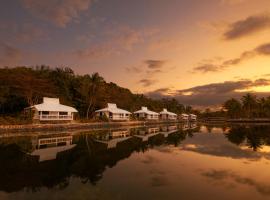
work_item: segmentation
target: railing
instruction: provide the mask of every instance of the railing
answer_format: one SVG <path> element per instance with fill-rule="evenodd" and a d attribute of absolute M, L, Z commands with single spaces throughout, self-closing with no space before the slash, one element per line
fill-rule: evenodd
<path fill-rule="evenodd" d="M 71 120 L 73 119 L 72 115 L 40 115 L 39 118 L 41 120 Z"/>
<path fill-rule="evenodd" d="M 116 120 L 126 120 L 130 119 L 130 116 L 110 116 L 109 119 Z"/>

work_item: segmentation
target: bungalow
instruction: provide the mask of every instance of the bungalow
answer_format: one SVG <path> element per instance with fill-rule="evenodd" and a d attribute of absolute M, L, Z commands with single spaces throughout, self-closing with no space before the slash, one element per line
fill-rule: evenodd
<path fill-rule="evenodd" d="M 74 113 L 78 112 L 75 108 L 68 106 L 60 104 L 59 98 L 53 98 L 43 97 L 43 103 L 32 106 L 25 109 L 25 110 L 29 110 L 34 111 L 33 118 L 33 119 L 41 122 L 44 121 L 72 121 L 74 116 Z"/>
<path fill-rule="evenodd" d="M 123 121 L 128 121 L 130 118 L 131 113 L 125 110 L 119 108 L 118 109 L 116 104 L 108 103 L 106 108 L 105 108 L 95 111 L 97 117 L 105 116 L 110 120 L 120 121 L 125 120 Z"/>
<path fill-rule="evenodd" d="M 137 118 L 141 119 L 152 120 L 158 120 L 159 118 L 159 114 L 155 112 L 148 110 L 148 108 L 146 107 L 142 107 L 141 110 L 134 112 L 134 114 L 135 114 Z"/>
<path fill-rule="evenodd" d="M 188 121 L 189 119 L 189 115 L 184 113 L 183 112 L 180 116 L 180 119 L 183 121 Z"/>
<path fill-rule="evenodd" d="M 197 115 L 191 114 L 189 116 L 189 120 L 192 121 L 196 121 L 197 119 Z"/>
<path fill-rule="evenodd" d="M 177 114 L 167 111 L 168 110 L 164 108 L 163 111 L 160 112 L 160 118 L 163 120 L 176 120 L 177 118 Z"/>

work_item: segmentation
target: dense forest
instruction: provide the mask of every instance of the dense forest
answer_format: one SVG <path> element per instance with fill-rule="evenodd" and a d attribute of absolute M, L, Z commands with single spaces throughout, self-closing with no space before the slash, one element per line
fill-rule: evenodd
<path fill-rule="evenodd" d="M 47 66 L 37 66 L 32 68 L 27 67 L 5 68 L 0 68 L 0 116 L 5 117 L 15 117 L 22 116 L 22 112 L 24 108 L 35 104 L 41 103 L 43 97 L 59 97 L 61 103 L 75 107 L 79 112 L 78 118 L 83 119 L 91 119 L 95 110 L 103 107 L 109 102 L 116 103 L 118 107 L 132 111 L 138 110 L 141 106 L 145 106 L 155 111 L 160 111 L 164 108 L 176 113 L 188 112 L 187 113 L 193 112 L 191 106 L 184 106 L 174 99 L 153 100 L 141 94 L 133 94 L 130 90 L 121 87 L 111 82 L 107 82 L 97 73 L 90 75 L 76 75 L 72 69 L 68 68 L 51 68 Z"/>

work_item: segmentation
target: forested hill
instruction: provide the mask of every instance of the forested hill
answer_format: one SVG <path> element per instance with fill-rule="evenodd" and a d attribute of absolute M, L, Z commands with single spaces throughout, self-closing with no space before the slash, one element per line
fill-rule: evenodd
<path fill-rule="evenodd" d="M 97 73 L 90 75 L 75 75 L 73 71 L 69 68 L 58 68 L 52 69 L 46 66 L 40 66 L 33 68 L 22 67 L 10 68 L 0 68 L 0 115 L 15 115 L 21 113 L 25 107 L 42 102 L 42 97 L 59 97 L 61 103 L 76 107 L 78 110 L 81 118 L 91 117 L 96 109 L 102 108 L 109 102 L 116 103 L 118 107 L 133 111 L 140 109 L 141 106 L 146 106 L 155 111 L 160 111 L 164 108 L 168 108 L 171 112 L 182 113 L 185 107 L 174 99 L 154 100 L 140 94 L 133 94 L 130 90 L 120 87 L 114 83 L 108 83 Z M 187 111 L 191 111 L 191 107 L 186 107 Z"/>

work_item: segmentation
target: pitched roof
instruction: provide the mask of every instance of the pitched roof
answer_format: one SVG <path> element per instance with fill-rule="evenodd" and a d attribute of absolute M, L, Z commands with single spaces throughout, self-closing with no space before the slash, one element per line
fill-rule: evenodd
<path fill-rule="evenodd" d="M 68 106 L 60 104 L 59 99 L 60 98 L 52 98 L 44 97 L 43 99 L 43 103 L 32 106 L 29 108 L 34 108 L 38 110 L 39 111 L 48 111 L 65 112 L 78 112 L 75 108 Z"/>
<path fill-rule="evenodd" d="M 183 113 L 180 115 L 183 116 L 188 117 L 190 115 Z"/>
<path fill-rule="evenodd" d="M 168 110 L 164 108 L 163 111 L 160 112 L 160 114 L 166 114 L 176 116 L 178 115 L 172 112 L 166 111 Z"/>
<path fill-rule="evenodd" d="M 136 114 L 143 113 L 151 115 L 160 115 L 158 113 L 148 110 L 148 108 L 146 107 L 142 107 L 141 110 L 134 112 Z"/>
<path fill-rule="evenodd" d="M 95 111 L 96 112 L 109 112 L 117 114 L 117 113 L 122 114 L 131 114 L 130 112 L 119 108 L 118 109 L 116 104 L 108 103 L 108 106 L 105 108 Z"/>

